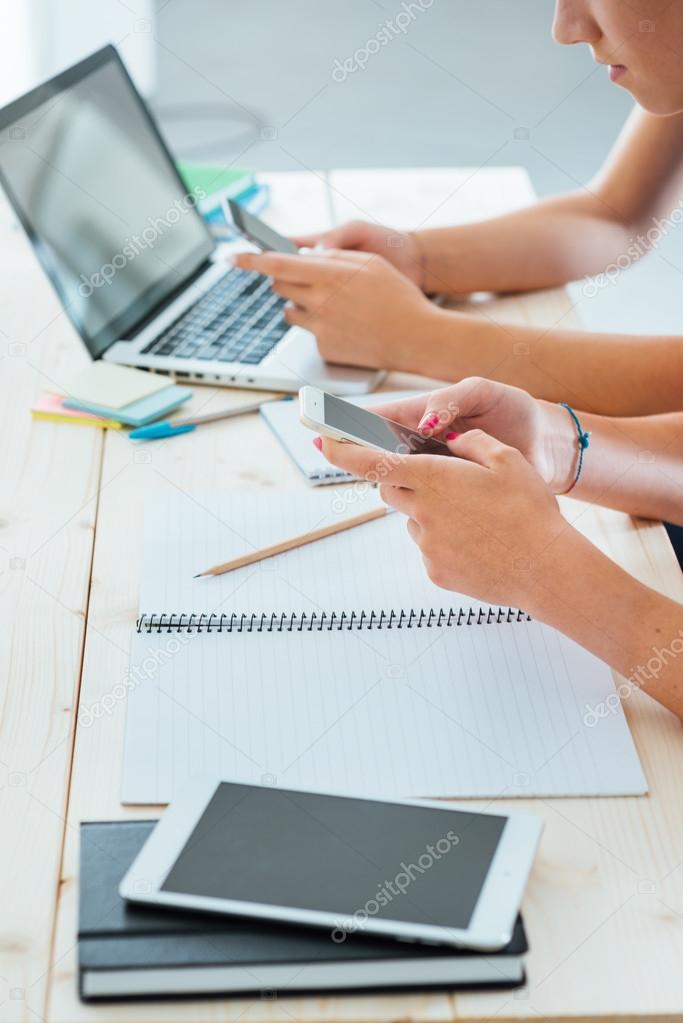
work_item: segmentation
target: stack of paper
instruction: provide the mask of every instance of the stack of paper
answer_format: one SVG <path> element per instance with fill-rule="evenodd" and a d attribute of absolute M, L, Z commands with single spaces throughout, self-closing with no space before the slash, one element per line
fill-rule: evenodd
<path fill-rule="evenodd" d="M 129 426 L 142 426 L 165 415 L 190 398 L 193 392 L 188 388 L 178 386 L 165 377 L 128 367 L 97 361 L 80 371 L 67 381 L 62 405 L 64 409 L 75 410 Z"/>
<path fill-rule="evenodd" d="M 81 425 L 109 429 L 121 429 L 122 423 L 74 409 L 64 407 L 64 397 L 54 394 L 47 394 L 38 399 L 31 408 L 32 418 L 39 420 L 58 422 L 66 422 L 76 425 Z"/>
<path fill-rule="evenodd" d="M 253 214 L 258 214 L 269 204 L 270 190 L 267 184 L 257 182 L 254 172 L 240 168 L 225 167 L 218 165 L 182 161 L 177 163 L 177 169 L 188 191 L 199 197 L 198 208 L 214 237 L 222 241 L 230 241 L 237 237 L 230 217 L 226 215 L 226 199 L 233 199 Z"/>

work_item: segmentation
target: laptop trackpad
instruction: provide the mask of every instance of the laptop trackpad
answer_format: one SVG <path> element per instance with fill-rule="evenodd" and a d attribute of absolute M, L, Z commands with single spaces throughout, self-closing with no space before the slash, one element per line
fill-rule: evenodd
<path fill-rule="evenodd" d="M 365 393 L 376 386 L 382 375 L 380 371 L 338 365 L 325 362 L 320 356 L 314 335 L 300 327 L 293 327 L 272 356 L 273 361 L 265 360 L 263 366 L 269 369 L 277 362 L 294 377 L 305 383 L 340 394 Z"/>

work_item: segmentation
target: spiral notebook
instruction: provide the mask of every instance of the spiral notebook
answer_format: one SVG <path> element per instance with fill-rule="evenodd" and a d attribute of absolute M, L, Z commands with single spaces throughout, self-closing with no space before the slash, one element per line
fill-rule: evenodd
<path fill-rule="evenodd" d="M 148 507 L 140 614 L 131 650 L 122 797 L 125 803 L 167 803 L 190 774 L 210 772 L 229 780 L 393 797 L 513 797 L 641 794 L 647 784 L 618 701 L 610 669 L 573 642 L 516 609 L 490 607 L 432 584 L 398 513 L 219 577 L 192 579 L 208 566 L 371 506 L 379 500 L 374 490 L 357 487 L 292 494 L 176 495 Z M 596 723 L 595 708 L 611 708 Z"/>
<path fill-rule="evenodd" d="M 270 401 L 260 406 L 260 414 L 280 442 L 287 453 L 311 486 L 349 482 L 355 480 L 352 475 L 330 463 L 312 443 L 313 434 L 299 419 L 298 402 L 288 397 L 280 401 Z M 360 396 L 353 396 L 347 399 L 353 404 L 363 407 L 370 407 L 404 398 L 412 397 L 416 392 L 411 390 L 374 393 Z"/>

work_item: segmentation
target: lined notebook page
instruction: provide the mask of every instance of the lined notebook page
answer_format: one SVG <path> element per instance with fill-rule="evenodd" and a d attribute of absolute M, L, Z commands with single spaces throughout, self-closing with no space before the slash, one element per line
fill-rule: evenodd
<path fill-rule="evenodd" d="M 205 771 L 229 780 L 398 797 L 574 796 L 636 794 L 646 792 L 646 783 L 620 707 L 590 728 L 584 721 L 586 711 L 615 692 L 609 670 L 591 655 L 543 624 L 525 621 L 506 624 L 406 630 L 210 634 L 136 633 L 133 639 L 122 796 L 125 803 L 164 803 L 171 800 L 188 776 Z"/>
<path fill-rule="evenodd" d="M 179 495 L 150 503 L 146 510 L 143 578 L 139 611 L 146 614 L 177 613 L 298 613 L 425 608 L 484 607 L 465 596 L 436 587 L 426 575 L 420 552 L 407 533 L 405 516 L 395 513 L 264 561 L 217 577 L 192 579 L 195 574 L 211 566 L 382 504 L 375 488 L 348 486 L 313 492 L 277 493 L 277 499 L 267 494 Z"/>
<path fill-rule="evenodd" d="M 191 773 L 210 771 L 228 779 L 394 796 L 443 796 L 464 797 L 640 794 L 647 787 L 620 705 L 591 727 L 596 715 L 587 712 L 615 696 L 611 673 L 605 665 L 555 631 L 532 621 L 501 624 L 381 630 L 204 633 L 144 632 L 133 636 L 122 799 L 134 803 L 167 802 Z M 191 576 L 211 565 L 380 504 L 373 489 L 345 487 L 303 494 L 264 494 L 178 495 L 148 507 L 141 612 L 148 615 L 192 613 L 285 614 L 478 607 L 470 598 L 438 588 L 427 578 L 418 548 L 409 540 L 403 516 L 395 514 L 221 577 L 193 580 Z"/>

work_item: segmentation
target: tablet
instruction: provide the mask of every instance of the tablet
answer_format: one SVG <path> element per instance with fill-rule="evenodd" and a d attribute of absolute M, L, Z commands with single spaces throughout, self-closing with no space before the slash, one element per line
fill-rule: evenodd
<path fill-rule="evenodd" d="M 201 777 L 192 780 L 165 813 L 120 884 L 120 895 L 135 902 L 318 926 L 329 930 L 332 941 L 343 941 L 349 933 L 364 932 L 494 951 L 509 942 L 542 828 L 541 819 L 525 814 L 502 815 L 434 801 L 394 801 L 222 782 Z"/>

